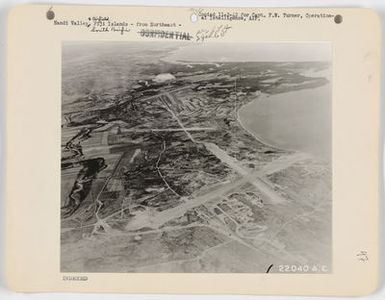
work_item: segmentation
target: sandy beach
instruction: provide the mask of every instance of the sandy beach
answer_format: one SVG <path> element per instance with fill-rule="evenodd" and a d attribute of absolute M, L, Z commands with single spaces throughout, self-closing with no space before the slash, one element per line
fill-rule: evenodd
<path fill-rule="evenodd" d="M 331 156 L 331 91 L 330 83 L 321 87 L 314 89 L 308 89 L 272 95 L 261 95 L 251 102 L 242 107 L 239 111 L 239 120 L 244 127 L 258 139 L 265 143 L 276 147 L 281 148 L 304 152 L 321 158 L 329 160 Z"/>

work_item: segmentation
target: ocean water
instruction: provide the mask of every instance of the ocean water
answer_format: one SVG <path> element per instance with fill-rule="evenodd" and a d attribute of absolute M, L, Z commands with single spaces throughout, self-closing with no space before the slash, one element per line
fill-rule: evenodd
<path fill-rule="evenodd" d="M 331 134 L 332 124 L 331 99 L 331 86 L 328 84 L 318 88 L 301 90 L 267 96 L 263 95 L 242 107 L 239 112 L 239 117 L 241 122 L 245 128 L 260 140 L 268 144 L 281 148 L 304 152 L 327 160 L 331 160 L 331 144 L 332 138 Z"/>

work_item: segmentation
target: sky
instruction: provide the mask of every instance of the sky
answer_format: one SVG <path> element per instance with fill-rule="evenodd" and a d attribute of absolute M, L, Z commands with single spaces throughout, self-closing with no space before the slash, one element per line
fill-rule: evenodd
<path fill-rule="evenodd" d="M 312 61 L 331 61 L 331 43 L 327 42 L 287 42 L 283 43 L 279 42 L 267 43 L 206 43 L 196 44 L 189 46 L 182 46 L 167 58 L 173 60 L 204 61 L 248 61 L 271 62 L 289 62 Z"/>

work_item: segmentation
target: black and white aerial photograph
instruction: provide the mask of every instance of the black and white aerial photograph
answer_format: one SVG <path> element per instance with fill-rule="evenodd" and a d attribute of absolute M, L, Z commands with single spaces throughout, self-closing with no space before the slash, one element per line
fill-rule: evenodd
<path fill-rule="evenodd" d="M 61 134 L 61 197 L 60 272 L 152 273 L 332 273 L 332 60 L 330 43 L 318 42 L 225 43 L 161 42 L 68 41 L 62 43 Z"/>

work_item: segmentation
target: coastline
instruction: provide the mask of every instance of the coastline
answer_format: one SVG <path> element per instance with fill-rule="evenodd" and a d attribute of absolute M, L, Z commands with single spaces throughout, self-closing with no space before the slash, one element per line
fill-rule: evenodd
<path fill-rule="evenodd" d="M 300 152 L 324 160 L 331 160 L 331 139 L 329 126 L 331 126 L 331 115 L 329 101 L 329 97 L 325 97 L 330 91 L 330 86 L 327 84 L 315 89 L 306 89 L 291 91 L 285 93 L 275 94 L 262 94 L 240 107 L 237 111 L 237 121 L 243 129 L 253 136 L 258 141 L 268 146 L 278 150 L 292 152 Z M 263 134 L 264 129 L 266 132 L 266 138 Z M 277 142 L 273 141 L 275 137 Z"/>
<path fill-rule="evenodd" d="M 296 150 L 288 149 L 280 147 L 279 147 L 268 142 L 263 140 L 260 136 L 257 135 L 244 125 L 244 124 L 240 115 L 241 111 L 245 109 L 250 105 L 255 102 L 260 101 L 263 99 L 268 98 L 272 95 L 269 94 L 262 94 L 260 95 L 255 97 L 254 99 L 240 107 L 237 111 L 237 121 L 242 128 L 251 135 L 259 142 L 267 146 L 283 152 L 297 152 Z"/>

